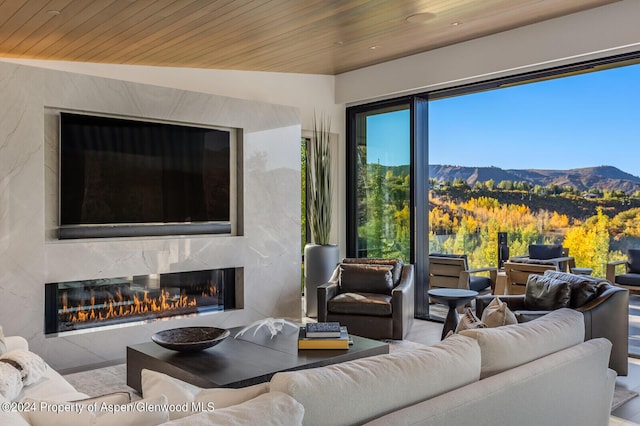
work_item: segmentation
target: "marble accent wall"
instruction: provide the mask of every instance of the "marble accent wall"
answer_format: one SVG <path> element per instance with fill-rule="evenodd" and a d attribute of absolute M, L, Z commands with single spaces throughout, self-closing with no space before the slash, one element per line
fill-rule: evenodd
<path fill-rule="evenodd" d="M 156 330 L 193 325 L 237 326 L 268 316 L 297 318 L 301 315 L 300 292 L 300 116 L 296 108 L 126 82 L 0 62 L 0 323 L 6 335 L 21 335 L 28 339 L 31 347 L 56 369 L 70 369 L 124 359 L 126 345 L 147 341 Z M 205 125 L 215 125 L 240 129 L 238 212 L 237 236 L 149 237 L 59 241 L 51 238 L 50 226 L 57 196 L 55 181 L 55 154 L 50 143 L 52 127 L 46 116 L 59 109 Z M 44 337 L 44 286 L 46 282 L 219 268 L 243 267 L 244 309 L 189 318 L 171 319 L 151 323 L 56 337 Z"/>

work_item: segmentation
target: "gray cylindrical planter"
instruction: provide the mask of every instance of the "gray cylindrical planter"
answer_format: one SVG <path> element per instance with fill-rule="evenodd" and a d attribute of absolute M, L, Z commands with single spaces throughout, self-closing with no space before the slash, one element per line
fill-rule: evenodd
<path fill-rule="evenodd" d="M 317 287 L 329 281 L 334 270 L 339 261 L 339 249 L 337 245 L 326 245 L 306 244 L 304 252 L 304 278 L 305 288 L 306 316 L 316 318 L 318 314 L 317 297 Z"/>

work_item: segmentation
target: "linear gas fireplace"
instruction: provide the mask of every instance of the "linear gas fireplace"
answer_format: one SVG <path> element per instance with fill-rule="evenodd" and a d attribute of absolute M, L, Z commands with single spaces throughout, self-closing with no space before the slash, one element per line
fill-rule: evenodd
<path fill-rule="evenodd" d="M 101 279 L 52 283 L 47 283 L 45 289 L 45 334 L 54 334 L 119 324 L 152 320 L 177 316 L 193 315 L 208 312 L 236 309 L 236 268 L 220 269 Z"/>

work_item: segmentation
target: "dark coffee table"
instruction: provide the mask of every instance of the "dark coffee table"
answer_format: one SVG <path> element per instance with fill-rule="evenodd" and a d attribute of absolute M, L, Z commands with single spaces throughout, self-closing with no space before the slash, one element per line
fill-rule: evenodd
<path fill-rule="evenodd" d="M 144 368 L 160 372 L 200 387 L 207 388 L 223 387 L 238 388 L 269 381 L 276 372 L 299 370 L 328 365 L 389 352 L 389 347 L 387 343 L 352 335 L 353 344 L 346 350 L 297 350 L 298 331 L 286 326 L 282 333 L 271 339 L 267 330 L 263 328 L 254 337 L 252 328 L 236 340 L 233 336 L 243 327 L 230 328 L 231 336 L 212 348 L 196 352 L 178 352 L 166 349 L 152 342 L 138 344 L 127 347 L 127 385 L 141 393 L 141 370 Z"/>
<path fill-rule="evenodd" d="M 474 299 L 478 295 L 477 291 L 453 288 L 438 288 L 436 289 L 432 289 L 427 292 L 429 296 L 440 303 L 448 305 L 449 309 L 443 328 L 441 339 L 444 339 L 449 331 L 455 330 L 459 321 L 457 311 L 457 307 Z"/>

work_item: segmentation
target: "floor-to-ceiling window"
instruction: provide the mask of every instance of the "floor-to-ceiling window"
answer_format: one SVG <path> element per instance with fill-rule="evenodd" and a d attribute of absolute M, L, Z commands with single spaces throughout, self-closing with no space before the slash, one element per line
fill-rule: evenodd
<path fill-rule="evenodd" d="M 427 277 L 425 257 L 429 250 L 467 253 L 473 266 L 496 266 L 498 261 L 497 232 L 508 232 L 511 255 L 523 254 L 530 242 L 557 242 L 569 246 L 578 263 L 593 269 L 594 274 L 602 274 L 604 260 L 613 260 L 638 241 L 634 230 L 640 216 L 640 193 L 633 183 L 640 174 L 635 172 L 639 129 L 627 125 L 639 122 L 640 82 L 630 69 L 636 67 L 640 53 L 621 56 L 436 91 L 421 95 L 429 100 L 428 111 L 413 112 L 411 97 L 348 108 L 348 144 L 347 167 L 348 217 L 352 217 L 347 237 L 348 254 L 372 257 L 371 253 L 384 255 L 405 244 L 400 231 L 397 241 L 392 241 L 397 218 L 384 209 L 395 201 L 389 193 L 400 166 L 388 159 L 403 142 L 396 136 L 377 141 L 374 135 L 385 134 L 381 127 L 393 129 L 393 119 L 405 111 L 404 123 L 409 125 L 409 139 L 428 131 L 430 153 L 418 154 L 417 150 L 426 149 L 427 135 L 422 136 L 425 146 L 410 142 L 409 180 L 414 187 L 420 184 L 431 199 L 417 191 L 412 195 L 408 221 L 415 228 L 410 235 L 410 249 L 421 277 Z M 590 175 L 570 172 L 576 169 L 596 169 L 600 166 L 613 166 L 627 176 L 625 188 L 611 186 L 616 177 L 603 176 L 598 185 Z M 424 294 L 428 288 L 427 279 L 417 283 L 416 313 L 429 315 Z M 550 169 L 564 171 L 563 176 L 545 176 L 546 180 L 534 181 L 518 170 L 542 171 Z M 581 78 L 599 79 L 598 90 L 588 84 L 574 87 Z M 512 93 L 516 96 L 499 107 L 495 100 Z M 573 89 L 563 96 L 562 86 Z M 598 250 L 589 250 L 597 239 Z M 565 212 L 559 210 L 558 205 L 568 206 Z M 595 170 L 604 173 L 612 169 Z"/>
<path fill-rule="evenodd" d="M 408 104 L 400 104 L 355 114 L 355 131 L 357 142 L 353 154 L 355 158 L 354 173 L 356 180 L 353 194 L 354 198 L 353 210 L 355 229 L 355 257 L 382 258 L 398 258 L 409 262 L 411 249 L 410 228 L 410 111 Z"/>

